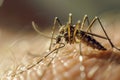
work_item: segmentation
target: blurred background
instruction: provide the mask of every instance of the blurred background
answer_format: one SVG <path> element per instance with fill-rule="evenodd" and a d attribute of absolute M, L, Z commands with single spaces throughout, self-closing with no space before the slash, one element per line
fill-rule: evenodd
<path fill-rule="evenodd" d="M 0 8 L 0 26 L 9 27 L 11 28 L 8 28 L 12 30 L 14 29 L 10 27 L 30 27 L 31 25 L 31 21 L 33 20 L 37 22 L 41 27 L 44 27 L 52 25 L 54 17 L 59 17 L 63 23 L 66 22 L 66 21 L 68 17 L 68 13 L 73 13 L 73 17 L 75 21 L 76 20 L 80 19 L 86 14 L 91 17 L 98 16 L 104 13 L 109 12 L 110 15 L 110 12 L 117 13 L 115 14 L 119 13 L 120 7 L 120 1 L 118 0 L 0 0 L 1 7 Z"/>
<path fill-rule="evenodd" d="M 46 31 L 44 30 L 48 28 L 50 29 L 53 24 L 54 17 L 58 16 L 63 24 L 66 23 L 66 22 L 68 18 L 68 14 L 71 13 L 73 14 L 73 22 L 75 22 L 79 19 L 82 19 L 85 14 L 87 14 L 90 18 L 91 19 L 95 17 L 93 16 L 99 16 L 100 18 L 109 20 L 109 23 L 113 23 L 113 21 L 118 21 L 119 23 L 120 15 L 119 17 L 120 7 L 120 1 L 118 0 L 0 0 L 0 64 L 0 71 L 5 69 L 6 70 L 8 66 L 7 65 L 11 64 L 10 59 L 9 61 L 10 54 L 13 58 L 13 54 L 18 56 L 25 53 L 23 52 L 26 51 L 30 51 L 34 53 L 39 52 L 40 47 L 41 43 L 38 43 L 41 37 L 35 37 L 36 33 L 33 29 L 31 23 L 33 21 L 34 21 L 40 26 L 41 30 L 42 31 Z M 10 53 L 8 48 L 11 48 L 12 54 Z M 50 35 L 50 34 L 51 33 L 47 34 Z M 32 44 L 32 48 L 31 46 Z"/>

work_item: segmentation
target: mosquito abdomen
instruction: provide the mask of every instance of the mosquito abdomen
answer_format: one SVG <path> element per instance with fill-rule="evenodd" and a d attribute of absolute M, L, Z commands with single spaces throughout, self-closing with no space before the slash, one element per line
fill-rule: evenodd
<path fill-rule="evenodd" d="M 76 33 L 78 34 L 76 35 L 78 39 L 79 39 L 85 44 L 95 49 L 101 50 L 105 50 L 107 49 L 103 46 L 96 40 L 92 37 L 86 34 L 84 33 L 86 32 L 81 31 Z"/>

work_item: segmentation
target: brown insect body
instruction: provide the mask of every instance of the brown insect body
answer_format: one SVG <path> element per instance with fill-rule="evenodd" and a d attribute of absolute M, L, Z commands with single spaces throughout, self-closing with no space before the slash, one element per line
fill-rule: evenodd
<path fill-rule="evenodd" d="M 41 32 L 37 29 L 38 27 L 34 22 L 34 20 L 32 23 L 33 27 L 35 30 L 37 32 L 43 36 L 51 39 L 51 40 L 49 48 L 50 52 L 37 61 L 36 64 L 34 63 L 31 65 L 27 65 L 29 66 L 25 67 L 25 70 L 23 70 L 16 72 L 10 75 L 13 77 L 16 77 L 14 76 L 24 73 L 22 72 L 26 72 L 26 70 L 28 70 L 32 68 L 38 64 L 50 55 L 50 54 L 55 53 L 57 54 L 59 49 L 63 48 L 65 45 L 65 44 L 62 40 L 64 39 L 65 42 L 71 44 L 77 43 L 81 43 L 81 42 L 91 47 L 92 48 L 100 50 L 108 50 L 105 47 L 100 44 L 100 42 L 99 42 L 93 38 L 93 36 L 97 36 L 96 37 L 104 39 L 109 41 L 109 43 L 111 46 L 113 48 L 120 51 L 120 49 L 115 46 L 111 41 L 104 28 L 99 18 L 97 17 L 94 18 L 91 22 L 90 24 L 89 21 L 89 20 L 87 15 L 84 16 L 82 23 L 81 24 L 79 20 L 78 23 L 76 25 L 72 25 L 72 15 L 70 12 L 69 17 L 69 19 L 67 24 L 66 25 L 62 25 L 60 21 L 57 17 L 55 17 L 53 29 L 52 33 L 52 37 L 50 37 Z M 105 35 L 105 37 L 103 36 L 101 36 L 87 31 L 90 31 L 95 21 L 98 21 Z M 59 32 L 56 38 L 54 38 L 55 29 L 57 21 L 59 23 L 60 27 Z M 88 27 L 85 32 L 84 30 L 83 32 L 83 28 L 86 21 L 88 22 Z M 56 45 L 54 49 L 51 49 L 51 48 L 53 44 L 53 40 L 55 40 L 57 44 L 59 44 L 57 47 Z M 50 57 L 52 58 L 48 64 L 45 66 L 49 66 L 51 62 L 52 62 L 56 55 L 54 57 Z M 80 55 L 82 55 L 81 52 L 80 50 Z M 41 77 L 44 75 L 43 73 Z M 82 67 L 84 66 L 82 65 L 81 65 Z"/>
<path fill-rule="evenodd" d="M 99 43 L 99 42 L 89 35 L 88 36 L 85 32 L 81 31 L 79 32 L 77 32 L 77 38 L 81 40 L 81 42 L 82 42 L 91 47 L 99 50 L 108 50 L 103 46 Z M 81 36 L 81 37 L 80 38 L 80 36 Z M 83 37 L 84 37 L 84 38 L 83 39 Z"/>
<path fill-rule="evenodd" d="M 68 28 L 65 27 L 67 26 L 63 26 L 61 27 L 62 29 L 60 31 L 59 35 L 57 37 L 56 43 L 59 43 L 60 42 L 62 37 L 64 37 L 65 41 L 66 42 L 70 44 L 73 44 L 78 40 L 80 40 L 80 41 L 88 46 L 93 47 L 91 48 L 101 50 L 105 50 L 107 49 L 103 46 L 96 40 L 92 37 L 90 35 L 86 34 L 86 32 L 79 30 L 76 31 L 76 34 L 74 38 L 75 24 L 74 26 L 70 26 L 70 39 L 69 41 L 68 30 L 67 32 Z M 77 40 L 76 39 L 77 37 Z"/>
<path fill-rule="evenodd" d="M 45 35 L 39 31 L 36 27 L 36 26 L 38 27 L 33 21 L 32 24 L 35 30 L 42 35 L 46 37 L 51 38 L 50 47 L 49 45 L 49 49 L 50 51 L 53 44 L 53 40 L 55 40 L 57 44 L 60 44 L 59 47 L 62 43 L 64 46 L 61 47 L 64 47 L 65 46 L 65 43 L 64 42 L 71 44 L 78 43 L 80 44 L 81 42 L 94 49 L 103 50 L 107 50 L 100 42 L 93 38 L 96 37 L 103 39 L 108 40 L 109 43 L 112 49 L 114 48 L 115 49 L 120 51 L 120 49 L 115 46 L 112 42 L 103 26 L 100 19 L 99 19 L 96 15 L 90 23 L 90 21 L 87 15 L 84 16 L 82 21 L 82 23 L 79 19 L 76 25 L 72 25 L 72 15 L 70 12 L 69 15 L 68 21 L 66 25 L 62 25 L 62 24 L 58 18 L 59 17 L 55 17 L 54 22 L 52 33 L 52 36 L 50 37 Z M 102 36 L 91 32 L 91 29 L 96 21 L 98 22 L 101 28 L 105 35 L 106 36 Z M 57 22 L 60 27 L 57 37 L 54 37 L 55 29 L 57 24 Z M 87 29 L 85 30 L 83 30 L 85 26 L 85 25 L 87 21 Z M 61 48 L 60 46 L 59 48 Z"/>

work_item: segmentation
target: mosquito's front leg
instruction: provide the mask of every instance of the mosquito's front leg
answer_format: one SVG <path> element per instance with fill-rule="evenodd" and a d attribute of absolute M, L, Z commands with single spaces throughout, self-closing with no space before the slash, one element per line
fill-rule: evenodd
<path fill-rule="evenodd" d="M 49 48 L 50 51 L 53 43 L 53 41 L 54 35 L 57 22 L 58 22 L 59 25 L 62 26 L 62 24 L 58 18 L 59 17 L 55 17 L 54 22 L 52 29 L 52 33 L 51 40 Z"/>

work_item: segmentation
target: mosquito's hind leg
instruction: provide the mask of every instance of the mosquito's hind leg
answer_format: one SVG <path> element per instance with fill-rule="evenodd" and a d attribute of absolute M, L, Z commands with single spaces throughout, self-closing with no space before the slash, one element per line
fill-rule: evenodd
<path fill-rule="evenodd" d="M 99 18 L 97 18 L 98 22 L 100 23 L 101 27 L 103 30 L 111 46 L 111 47 L 116 49 L 120 51 L 120 49 L 115 46 L 110 39 L 105 30 Z"/>
<path fill-rule="evenodd" d="M 97 17 L 95 17 L 92 21 L 88 27 L 86 31 L 87 32 L 92 28 L 94 23 L 96 22 L 94 21 L 98 21 L 105 35 L 107 39 L 105 40 L 108 40 L 113 50 L 113 48 L 114 48 L 120 51 L 120 49 L 115 46 L 112 42 L 104 28 L 99 18 Z"/>

